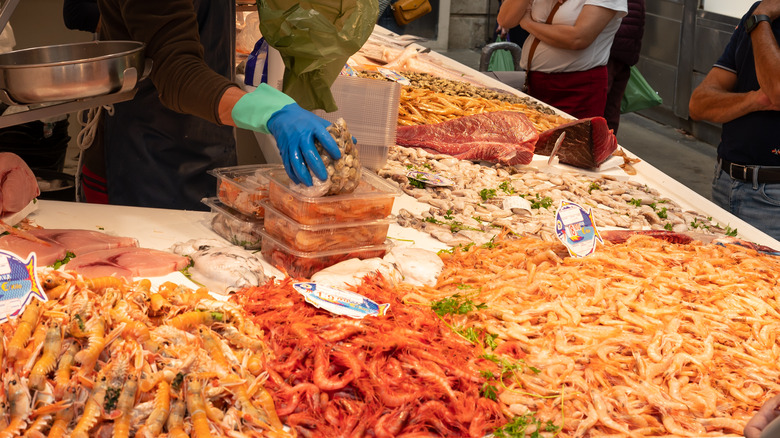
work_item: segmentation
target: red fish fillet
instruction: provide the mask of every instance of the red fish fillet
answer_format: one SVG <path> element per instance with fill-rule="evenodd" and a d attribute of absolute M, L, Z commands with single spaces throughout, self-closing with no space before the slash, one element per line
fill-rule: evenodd
<path fill-rule="evenodd" d="M 467 116 L 432 125 L 402 126 L 397 128 L 396 144 L 403 146 L 424 148 L 440 153 L 451 155 L 457 158 L 466 160 L 485 161 L 510 165 L 530 163 L 533 158 L 535 145 L 539 136 L 531 121 L 523 113 L 510 111 L 499 111 Z"/>

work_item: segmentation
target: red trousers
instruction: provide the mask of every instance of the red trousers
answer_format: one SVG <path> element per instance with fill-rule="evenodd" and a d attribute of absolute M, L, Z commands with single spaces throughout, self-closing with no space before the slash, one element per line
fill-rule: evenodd
<path fill-rule="evenodd" d="M 607 99 L 608 83 L 608 73 L 606 65 L 585 71 L 575 72 L 547 73 L 532 71 L 529 78 L 528 94 L 577 118 L 603 117 Z"/>

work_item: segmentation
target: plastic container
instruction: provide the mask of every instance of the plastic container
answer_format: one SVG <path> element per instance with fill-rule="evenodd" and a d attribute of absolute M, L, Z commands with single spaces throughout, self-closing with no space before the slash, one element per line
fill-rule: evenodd
<path fill-rule="evenodd" d="M 262 230 L 262 247 L 261 251 L 264 259 L 275 267 L 285 270 L 290 277 L 307 279 L 319 271 L 342 261 L 354 258 L 364 259 L 382 257 L 392 248 L 393 244 L 390 240 L 385 240 L 381 245 L 363 246 L 346 249 L 306 252 L 293 249 L 269 235 L 266 230 Z"/>
<path fill-rule="evenodd" d="M 397 82 L 339 75 L 330 88 L 338 108 L 336 112 L 326 113 L 321 110 L 313 110 L 314 113 L 333 123 L 340 118 L 344 119 L 351 134 L 358 140 L 357 147 L 362 166 L 374 170 L 378 170 L 386 165 L 389 147 L 395 144 L 401 87 Z"/>
<path fill-rule="evenodd" d="M 330 223 L 341 223 L 376 220 L 388 217 L 391 213 L 395 197 L 401 196 L 401 191 L 396 187 L 370 171 L 363 169 L 360 184 L 352 194 L 318 197 L 306 197 L 289 189 L 290 180 L 283 169 L 273 169 L 265 172 L 270 181 L 269 190 L 269 201 L 272 206 L 293 220 L 301 224 L 312 225 Z"/>
<path fill-rule="evenodd" d="M 268 179 L 262 174 L 268 169 L 283 169 L 281 165 L 271 164 L 262 165 L 247 165 L 217 168 L 207 172 L 217 178 L 217 196 L 221 202 L 246 215 L 262 218 L 264 214 L 260 202 L 268 197 Z"/>
<path fill-rule="evenodd" d="M 305 225 L 294 221 L 264 201 L 263 205 L 265 209 L 264 227 L 267 233 L 291 248 L 300 251 L 321 251 L 339 249 L 346 249 L 360 246 L 380 245 L 386 240 L 388 228 L 393 219 L 387 218 L 367 221 L 333 224 Z"/>
<path fill-rule="evenodd" d="M 260 232 L 263 227 L 263 220 L 251 216 L 245 215 L 225 205 L 215 197 L 210 198 L 204 198 L 201 202 L 210 207 L 214 216 L 211 223 L 212 228 L 214 232 L 233 244 L 251 250 L 256 250 L 261 248 L 262 239 Z"/>

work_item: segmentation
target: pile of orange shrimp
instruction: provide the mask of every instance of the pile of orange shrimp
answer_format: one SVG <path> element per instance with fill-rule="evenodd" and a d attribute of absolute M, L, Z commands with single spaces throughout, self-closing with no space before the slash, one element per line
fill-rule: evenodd
<path fill-rule="evenodd" d="M 301 436 L 322 437 L 460 436 L 480 438 L 507 422 L 497 402 L 482 396 L 481 390 L 485 380 L 480 371 L 496 371 L 496 363 L 480 358 L 481 350 L 456 335 L 430 310 L 400 302 L 394 288 L 381 277 L 366 279 L 357 292 L 379 303 L 391 303 L 385 316 L 366 316 L 362 321 L 334 315 L 309 305 L 292 287 L 290 280 L 245 290 L 234 297 L 265 334 L 265 342 L 272 353 L 265 367 L 269 377 L 266 386 L 276 402 L 277 412 L 282 421 Z"/>
<path fill-rule="evenodd" d="M 232 304 L 213 300 L 204 289 L 193 290 L 167 282 L 154 291 L 148 279 L 131 283 L 112 277 L 85 280 L 65 272 L 45 268 L 40 270 L 49 301 L 33 300 L 18 317 L 0 326 L 4 351 L 1 356 L 4 390 L 0 394 L 3 412 L 0 422 L 0 437 L 20 436 L 79 437 L 107 436 L 120 437 L 151 437 L 165 433 L 170 437 L 247 436 L 288 436 L 275 413 L 274 404 L 264 386 L 263 365 L 266 353 L 259 330 Z"/>
<path fill-rule="evenodd" d="M 430 303 L 455 295 L 484 304 L 479 310 L 446 318 L 451 325 L 487 331 L 497 337 L 498 348 L 513 351 L 528 365 L 504 381 L 506 387 L 497 397 L 512 415 L 530 417 L 559 426 L 558 436 L 715 436 L 741 434 L 746 422 L 768 398 L 780 393 L 780 312 L 780 259 L 735 245 L 675 244 L 647 236 L 634 236 L 625 243 L 599 245 L 596 253 L 584 258 L 568 258 L 562 245 L 529 238 L 499 242 L 495 248 L 472 247 L 441 256 L 446 265 L 436 287 L 403 287 L 404 301 Z"/>

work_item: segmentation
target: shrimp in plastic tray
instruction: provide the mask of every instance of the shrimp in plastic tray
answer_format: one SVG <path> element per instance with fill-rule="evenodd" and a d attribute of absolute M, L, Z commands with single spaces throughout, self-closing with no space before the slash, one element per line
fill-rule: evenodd
<path fill-rule="evenodd" d="M 344 120 L 340 118 L 327 129 L 336 142 L 341 153 L 341 158 L 337 160 L 332 159 L 319 142 L 315 140 L 316 147 L 321 156 L 327 170 L 327 179 L 322 181 L 315 177 L 311 187 L 301 184 L 290 183 L 290 189 L 295 192 L 308 197 L 316 197 L 351 193 L 358 187 L 361 177 L 361 167 L 357 148 L 348 129 Z"/>

